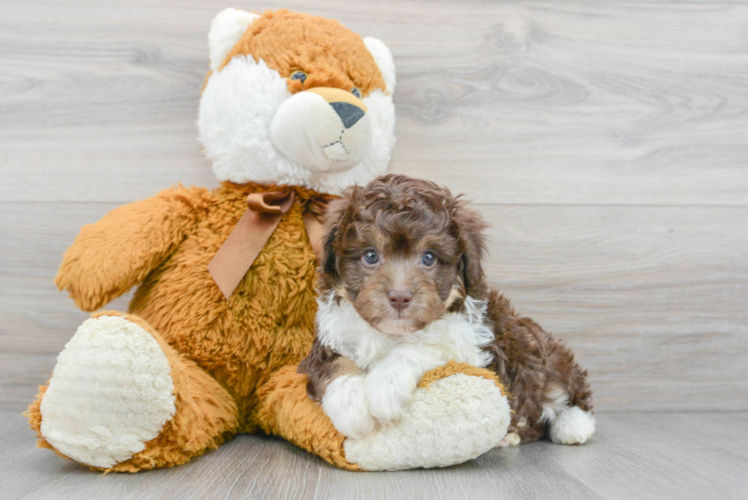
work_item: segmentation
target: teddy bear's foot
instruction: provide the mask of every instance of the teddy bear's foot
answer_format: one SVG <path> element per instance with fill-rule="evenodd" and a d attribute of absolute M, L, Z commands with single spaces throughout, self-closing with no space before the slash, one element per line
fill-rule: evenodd
<path fill-rule="evenodd" d="M 145 448 L 145 443 L 157 437 L 166 422 L 174 416 L 176 410 L 173 379 L 170 374 L 170 364 L 157 342 L 146 330 L 123 317 L 113 316 L 101 316 L 84 322 L 59 356 L 53 375 L 41 404 L 41 435 L 59 452 L 79 462 L 96 467 L 109 468 L 130 458 Z"/>
<path fill-rule="evenodd" d="M 266 433 L 278 435 L 315 454 L 338 467 L 354 470 L 391 470 L 450 466 L 475 458 L 495 447 L 505 435 L 510 421 L 509 402 L 492 372 L 466 365 L 451 362 L 424 375 L 411 403 L 405 410 L 405 415 L 392 425 L 379 429 L 369 436 L 358 439 L 346 438 L 336 430 L 320 405 L 314 403 L 306 394 L 306 376 L 298 373 L 294 365 L 278 371 L 259 392 L 261 402 L 260 419 Z"/>
<path fill-rule="evenodd" d="M 39 434 L 43 446 L 50 447 L 62 455 L 94 468 L 131 471 L 181 463 L 223 440 L 223 433 L 236 428 L 236 408 L 230 396 L 210 377 L 192 362 L 182 359 L 139 317 L 118 313 L 102 313 L 84 322 L 59 356 L 52 378 L 28 413 L 32 426 Z"/>
<path fill-rule="evenodd" d="M 451 363 L 425 375 L 403 417 L 393 425 L 383 427 L 373 434 L 362 439 L 347 439 L 344 444 L 346 458 L 365 470 L 397 470 L 401 469 L 443 467 L 461 463 L 479 456 L 497 446 L 506 434 L 511 419 L 509 402 L 490 372 L 465 365 Z"/>

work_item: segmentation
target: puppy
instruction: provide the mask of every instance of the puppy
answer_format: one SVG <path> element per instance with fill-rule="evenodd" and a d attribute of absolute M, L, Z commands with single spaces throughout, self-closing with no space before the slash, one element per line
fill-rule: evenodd
<path fill-rule="evenodd" d="M 444 188 L 430 182 L 398 175 L 388 175 L 370 182 L 365 188 L 353 187 L 328 207 L 325 253 L 318 281 L 319 291 L 316 338 L 309 356 L 299 365 L 299 371 L 308 375 L 308 396 L 319 402 L 339 432 L 348 437 L 362 437 L 402 416 L 423 373 L 453 360 L 494 370 L 511 393 L 512 423 L 500 446 L 531 442 L 547 435 L 555 442 L 566 444 L 585 443 L 594 432 L 591 392 L 586 380 L 587 373 L 575 363 L 572 352 L 529 318 L 518 317 L 507 299 L 487 286 L 480 259 L 485 249 L 484 231 L 486 225 L 478 214 Z"/>

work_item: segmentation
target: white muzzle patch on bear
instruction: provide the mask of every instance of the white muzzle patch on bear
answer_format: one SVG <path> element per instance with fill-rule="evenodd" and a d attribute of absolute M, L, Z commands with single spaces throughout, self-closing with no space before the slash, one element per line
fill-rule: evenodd
<path fill-rule="evenodd" d="M 367 113 L 368 109 L 362 101 L 349 92 L 334 88 L 315 88 L 295 94 L 285 101 L 278 109 L 270 125 L 270 139 L 277 150 L 287 157 L 308 169 L 315 172 L 338 172 L 347 170 L 359 164 L 368 150 L 372 138 L 370 118 Z"/>
<path fill-rule="evenodd" d="M 252 182 L 303 186 L 322 192 L 338 194 L 352 184 L 364 184 L 385 173 L 394 143 L 395 112 L 391 96 L 377 89 L 361 99 L 341 89 L 315 88 L 293 94 L 288 91 L 286 79 L 262 61 L 255 61 L 252 57 L 236 56 L 224 67 L 210 76 L 202 96 L 198 121 L 199 139 L 218 179 L 238 183 Z M 338 103 L 352 104 L 351 108 Z M 361 116 L 355 108 L 364 111 Z"/>

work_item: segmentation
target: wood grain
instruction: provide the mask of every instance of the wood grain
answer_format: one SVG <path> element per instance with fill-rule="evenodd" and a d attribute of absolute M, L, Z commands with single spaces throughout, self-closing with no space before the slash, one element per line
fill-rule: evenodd
<path fill-rule="evenodd" d="M 657 498 L 744 498 L 748 485 L 748 439 L 742 430 L 748 413 L 630 414 L 611 414 L 598 417 L 598 432 L 590 443 L 578 447 L 562 446 L 544 442 L 490 452 L 476 460 L 452 468 L 384 473 L 360 473 L 338 470 L 286 442 L 257 436 L 240 436 L 217 450 L 182 466 L 136 474 L 98 474 L 58 457 L 49 451 L 30 447 L 31 433 L 20 414 L 1 412 L 0 433 L 6 451 L 0 455 L 0 475 L 3 479 L 3 497 L 11 499 L 74 499 L 123 498 L 153 499 L 254 498 L 300 499 L 358 498 L 362 499 L 403 498 L 423 499 L 498 498 L 652 499 Z"/>
<path fill-rule="evenodd" d="M 748 409 L 748 243 L 748 210 L 718 207 L 609 207 L 486 206 L 480 207 L 493 227 L 487 271 L 520 311 L 530 316 L 568 342 L 583 365 L 589 369 L 599 409 L 620 411 Z"/>
<path fill-rule="evenodd" d="M 583 365 L 589 369 L 598 411 L 748 410 L 748 207 L 511 206 L 477 205 L 492 226 L 486 270 L 496 286 L 507 294 L 520 312 L 530 316 L 568 342 Z M 0 352 L 0 408 L 21 409 L 32 399 L 37 386 L 47 380 L 57 354 L 87 315 L 75 309 L 70 299 L 57 291 L 52 281 L 61 256 L 83 224 L 95 221 L 118 204 L 76 203 L 49 203 L 19 204 L 0 202 L 0 233 L 13 236 L 0 240 Z M 125 309 L 126 297 L 106 308 Z"/>
<path fill-rule="evenodd" d="M 327 0 L 318 2 L 263 2 L 264 7 L 286 6 L 337 18 L 358 32 L 383 38 L 394 51 L 399 74 L 396 102 L 399 115 L 393 169 L 446 183 L 486 204 L 589 204 L 748 205 L 748 112 L 748 49 L 745 43 L 748 5 L 725 3 L 513 2 L 432 3 L 387 1 L 362 4 Z M 211 18 L 221 6 L 212 2 L 134 1 L 124 4 L 112 1 L 18 2 L 0 2 L 0 176 L 0 201 L 131 201 L 176 183 L 211 185 L 216 184 L 195 140 L 194 122 L 207 61 L 206 35 Z"/>
<path fill-rule="evenodd" d="M 49 376 L 57 355 L 86 316 L 51 283 L 61 256 L 83 224 L 93 222 L 118 205 L 149 196 L 178 182 L 214 187 L 217 183 L 197 144 L 195 121 L 207 60 L 207 33 L 211 18 L 228 4 L 213 1 L 141 0 L 72 0 L 23 2 L 0 0 L 0 421 L 2 498 L 409 498 L 747 498 L 748 438 L 743 430 L 748 408 L 748 167 L 748 4 L 742 1 L 596 0 L 513 2 L 436 0 L 357 2 L 338 0 L 270 0 L 243 8 L 289 8 L 335 18 L 361 34 L 379 37 L 391 47 L 397 64 L 397 137 L 391 169 L 441 182 L 473 199 L 492 226 L 488 274 L 521 311 L 566 340 L 590 373 L 598 410 L 598 435 L 585 447 L 564 447 L 543 443 L 491 452 L 474 461 L 448 469 L 368 474 L 337 470 L 286 442 L 255 436 L 240 437 L 185 466 L 135 475 L 99 475 L 36 448 L 21 412 Z M 124 310 L 127 296 L 109 306 Z"/>

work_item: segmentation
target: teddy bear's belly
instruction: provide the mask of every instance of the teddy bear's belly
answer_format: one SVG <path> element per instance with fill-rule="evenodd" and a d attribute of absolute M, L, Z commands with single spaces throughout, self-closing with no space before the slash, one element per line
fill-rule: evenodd
<path fill-rule="evenodd" d="M 208 227 L 202 228 L 184 241 L 168 261 L 149 275 L 136 292 L 130 305 L 130 312 L 139 315 L 158 331 L 171 346 L 215 377 L 235 397 L 244 425 L 244 432 L 255 431 L 254 412 L 257 401 L 255 392 L 277 368 L 299 362 L 311 349 L 316 308 L 316 294 L 313 288 L 315 257 L 304 231 L 301 214 L 291 211 L 282 221 L 247 274 L 229 299 L 225 299 L 207 271 L 207 266 L 220 245 L 209 246 L 209 242 L 224 241 Z"/>

